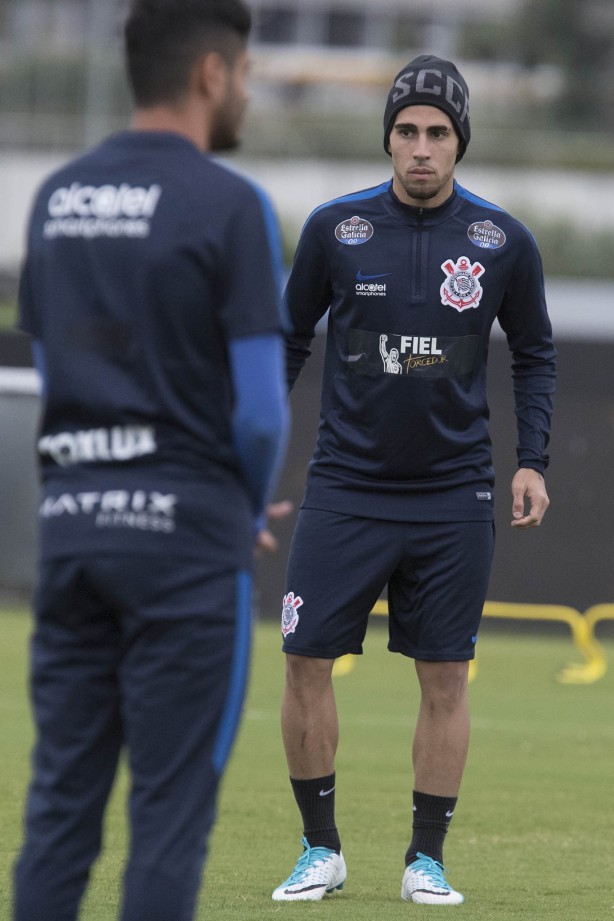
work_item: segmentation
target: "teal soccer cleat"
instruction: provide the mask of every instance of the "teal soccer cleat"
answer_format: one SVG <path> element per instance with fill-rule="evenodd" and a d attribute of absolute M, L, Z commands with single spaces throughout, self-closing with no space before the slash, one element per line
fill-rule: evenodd
<path fill-rule="evenodd" d="M 461 904 L 464 900 L 463 895 L 450 887 L 445 878 L 445 868 L 439 862 L 418 852 L 417 859 L 407 866 L 403 877 L 401 895 L 403 900 L 421 904 L 452 905 Z"/>
<path fill-rule="evenodd" d="M 305 836 L 302 840 L 304 850 L 289 878 L 274 890 L 271 898 L 276 901 L 293 900 L 314 901 L 321 900 L 325 894 L 330 894 L 342 889 L 346 876 L 346 867 L 343 855 L 324 847 L 310 847 Z"/>

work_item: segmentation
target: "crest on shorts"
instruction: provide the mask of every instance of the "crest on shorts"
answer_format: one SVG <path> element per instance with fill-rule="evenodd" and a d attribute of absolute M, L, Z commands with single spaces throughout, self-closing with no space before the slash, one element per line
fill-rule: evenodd
<path fill-rule="evenodd" d="M 281 622 L 281 630 L 284 637 L 288 636 L 290 633 L 294 633 L 299 622 L 299 616 L 297 612 L 298 608 L 303 605 L 303 599 L 299 596 L 295 597 L 293 592 L 289 592 L 283 597 L 283 602 Z"/>
<path fill-rule="evenodd" d="M 477 308 L 481 299 L 483 290 L 479 280 L 485 271 L 484 267 L 478 262 L 472 263 L 466 256 L 462 256 L 455 262 L 447 259 L 441 266 L 446 277 L 440 289 L 441 301 L 444 305 L 448 305 L 460 312 L 469 308 Z"/>

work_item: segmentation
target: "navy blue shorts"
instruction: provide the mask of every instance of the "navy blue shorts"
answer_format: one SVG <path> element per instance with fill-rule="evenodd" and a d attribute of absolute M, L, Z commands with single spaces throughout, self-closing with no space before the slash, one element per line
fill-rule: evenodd
<path fill-rule="evenodd" d="M 321 658 L 336 658 L 346 654 L 361 654 L 370 612 L 387 586 L 389 613 L 389 650 L 424 661 L 459 661 L 472 659 L 487 590 L 494 548 L 494 523 L 490 521 L 452 522 L 402 522 L 354 517 L 322 510 L 301 509 L 290 551 L 282 616 L 283 650 L 288 653 Z"/>

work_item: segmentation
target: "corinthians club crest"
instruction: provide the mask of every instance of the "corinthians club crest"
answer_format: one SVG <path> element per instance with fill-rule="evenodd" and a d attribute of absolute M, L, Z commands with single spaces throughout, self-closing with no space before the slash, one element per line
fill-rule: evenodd
<path fill-rule="evenodd" d="M 283 601 L 281 624 L 281 630 L 284 637 L 291 633 L 294 633 L 299 621 L 299 616 L 296 610 L 304 603 L 300 596 L 295 597 L 292 591 L 284 596 Z"/>
<path fill-rule="evenodd" d="M 465 256 L 461 256 L 455 264 L 452 260 L 447 260 L 441 265 L 446 277 L 440 289 L 441 301 L 444 305 L 448 305 L 460 312 L 469 308 L 476 308 L 479 304 L 482 296 L 483 290 L 479 280 L 485 269 L 479 262 L 473 263 Z"/>

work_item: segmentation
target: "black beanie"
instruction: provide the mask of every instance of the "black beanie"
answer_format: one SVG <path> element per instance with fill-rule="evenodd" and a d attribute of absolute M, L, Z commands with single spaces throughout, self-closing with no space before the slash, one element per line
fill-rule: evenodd
<path fill-rule="evenodd" d="M 459 138 L 458 162 L 464 154 L 470 139 L 469 104 L 469 91 L 465 81 L 453 63 L 431 55 L 421 55 L 409 62 L 396 76 L 387 100 L 384 118 L 384 148 L 388 154 L 389 137 L 397 113 L 405 107 L 413 105 L 430 105 L 439 108 L 449 116 Z"/>

